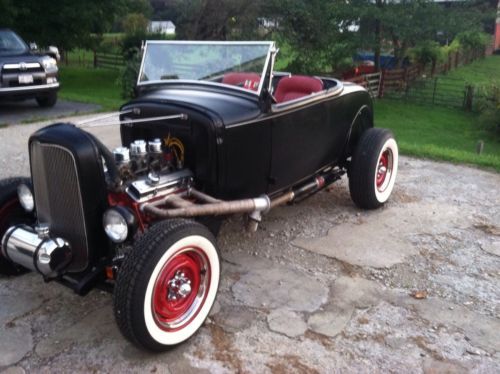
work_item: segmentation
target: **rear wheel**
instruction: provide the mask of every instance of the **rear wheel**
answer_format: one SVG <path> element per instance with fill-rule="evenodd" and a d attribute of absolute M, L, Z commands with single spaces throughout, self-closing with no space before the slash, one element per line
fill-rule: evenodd
<path fill-rule="evenodd" d="M 21 184 L 25 184 L 30 185 L 31 182 L 29 178 L 11 178 L 0 181 L 0 242 L 8 228 L 14 225 L 23 223 L 28 224 L 32 224 L 35 219 L 33 213 L 28 213 L 24 210 L 19 202 L 17 192 L 17 187 Z M 19 266 L 14 264 L 7 259 L 3 257 L 0 250 L 0 274 L 9 275 L 16 275 L 26 272 L 27 270 Z"/>
<path fill-rule="evenodd" d="M 137 243 L 125 259 L 119 271 L 114 293 L 114 310 L 118 326 L 125 337 L 138 346 L 155 351 L 163 351 L 187 340 L 199 329 L 207 317 L 214 303 L 218 288 L 220 275 L 220 263 L 214 237 L 207 228 L 197 222 L 181 219 L 161 222 L 153 226 Z"/>
<path fill-rule="evenodd" d="M 359 207 L 365 209 L 374 209 L 379 207 L 385 203 L 389 198 L 393 190 L 398 168 L 398 160 L 399 156 L 397 144 L 391 132 L 384 129 L 374 128 L 370 128 L 363 133 L 353 155 L 349 173 L 349 187 L 352 200 Z"/>
<path fill-rule="evenodd" d="M 36 100 L 39 106 L 44 108 L 49 107 L 54 107 L 57 102 L 57 92 L 50 92 L 52 93 L 44 94 L 46 95 L 36 97 Z"/>

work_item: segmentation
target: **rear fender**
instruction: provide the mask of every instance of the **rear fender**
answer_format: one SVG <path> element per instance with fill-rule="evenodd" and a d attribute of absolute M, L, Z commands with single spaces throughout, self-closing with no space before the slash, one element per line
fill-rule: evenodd
<path fill-rule="evenodd" d="M 354 150 L 360 139 L 363 132 L 370 128 L 374 127 L 373 114 L 372 108 L 368 105 L 363 105 L 358 111 L 351 124 L 347 138 L 344 153 L 343 159 L 345 160 L 352 156 Z"/>

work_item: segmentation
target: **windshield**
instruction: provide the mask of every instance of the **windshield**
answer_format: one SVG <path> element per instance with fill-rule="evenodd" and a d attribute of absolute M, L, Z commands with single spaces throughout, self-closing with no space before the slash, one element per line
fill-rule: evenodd
<path fill-rule="evenodd" d="M 4 56 L 23 53 L 27 51 L 27 46 L 22 39 L 13 32 L 6 30 L 0 30 L 0 56 Z"/>
<path fill-rule="evenodd" d="M 139 76 L 138 85 L 144 84 L 175 80 L 201 81 L 228 85 L 252 92 L 260 92 L 267 62 L 270 57 L 271 42 L 148 42 L 145 49 L 142 66 Z"/>

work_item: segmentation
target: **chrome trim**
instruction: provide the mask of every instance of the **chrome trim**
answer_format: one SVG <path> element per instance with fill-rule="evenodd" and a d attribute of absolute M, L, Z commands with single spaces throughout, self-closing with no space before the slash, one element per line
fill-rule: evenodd
<path fill-rule="evenodd" d="M 3 69 L 8 70 L 13 70 L 17 69 L 21 70 L 32 69 L 40 68 L 42 67 L 40 63 L 20 63 L 16 64 L 5 64 L 3 65 Z"/>
<path fill-rule="evenodd" d="M 160 41 L 148 40 L 145 44 L 142 56 L 142 59 L 136 85 L 139 86 L 145 86 L 157 84 L 174 83 L 185 82 L 189 83 L 206 84 L 219 87 L 221 86 L 228 87 L 257 96 L 259 97 L 261 93 L 270 58 L 272 51 L 276 49 L 274 41 L 242 41 L 244 42 L 236 41 Z M 165 45 L 170 44 L 184 44 L 197 45 L 195 44 L 204 45 L 251 45 L 268 45 L 268 51 L 264 68 L 261 74 L 258 91 L 254 91 L 231 85 L 220 83 L 216 83 L 199 80 L 161 80 L 142 82 L 140 80 L 143 71 L 147 49 L 149 44 L 161 44 Z"/>
<path fill-rule="evenodd" d="M 132 113 L 134 111 L 131 109 L 129 110 L 115 112 L 104 115 L 89 119 L 77 122 L 76 125 L 79 126 L 86 127 L 81 125 L 85 125 L 89 123 L 95 122 L 106 119 L 126 114 Z"/>
<path fill-rule="evenodd" d="M 0 86 L 0 93 L 5 92 L 13 92 L 28 91 L 26 90 L 33 91 L 38 91 L 53 88 L 57 88 L 60 86 L 59 83 L 54 83 L 52 84 L 39 85 L 31 86 L 27 85 L 29 86 L 12 87 L 2 88 Z"/>
<path fill-rule="evenodd" d="M 279 52 L 279 48 L 275 48 L 277 47 L 274 45 L 272 50 L 271 51 L 272 55 L 271 56 L 271 65 L 269 81 L 268 90 L 269 93 L 272 94 L 272 85 L 274 77 L 274 73 L 273 75 L 275 62 L 276 57 Z"/>

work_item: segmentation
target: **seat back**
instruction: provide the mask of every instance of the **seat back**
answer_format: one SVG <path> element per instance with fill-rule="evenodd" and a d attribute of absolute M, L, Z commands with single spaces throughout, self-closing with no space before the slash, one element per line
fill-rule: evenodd
<path fill-rule="evenodd" d="M 318 78 L 314 77 L 296 75 L 294 76 L 281 78 L 279 81 L 274 95 L 277 102 L 280 103 L 292 100 L 299 98 L 318 92 L 322 91 L 324 89 L 322 80 Z"/>
<path fill-rule="evenodd" d="M 226 84 L 233 85 L 257 91 L 261 79 L 259 74 L 250 72 L 232 72 L 224 75 L 222 83 Z"/>

